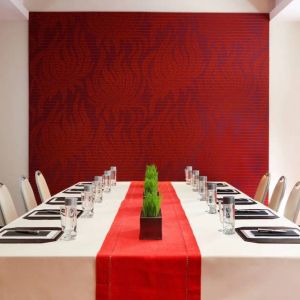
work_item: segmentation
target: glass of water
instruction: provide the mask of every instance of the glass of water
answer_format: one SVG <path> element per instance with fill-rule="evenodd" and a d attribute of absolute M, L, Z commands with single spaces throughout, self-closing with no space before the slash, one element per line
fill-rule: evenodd
<path fill-rule="evenodd" d="M 187 183 L 189 185 L 191 184 L 192 174 L 192 166 L 187 166 L 185 169 L 186 184 Z"/>
<path fill-rule="evenodd" d="M 104 172 L 104 192 L 110 192 L 111 190 L 111 172 L 112 171 L 108 170 Z"/>
<path fill-rule="evenodd" d="M 199 170 L 193 170 L 192 175 L 192 187 L 193 191 L 198 191 L 199 187 L 199 177 L 200 173 Z"/>
<path fill-rule="evenodd" d="M 93 186 L 91 185 L 88 185 L 84 186 L 84 191 L 81 196 L 82 206 L 83 212 L 82 217 L 85 218 L 90 218 L 93 216 L 94 212 L 94 199 L 95 201 L 93 190 Z"/>
<path fill-rule="evenodd" d="M 102 176 L 95 176 L 94 179 L 95 196 L 95 202 L 97 203 L 101 203 L 103 199 L 103 194 L 102 183 L 103 181 Z"/>
<path fill-rule="evenodd" d="M 220 223 L 221 223 L 221 229 L 218 231 L 223 231 L 223 199 L 219 198 L 221 199 L 217 199 L 218 207 L 217 209 Z"/>
<path fill-rule="evenodd" d="M 66 198 L 65 203 L 65 205 L 60 207 L 61 226 L 62 228 L 63 234 L 62 239 L 67 241 L 75 238 L 77 234 L 77 198 Z"/>
<path fill-rule="evenodd" d="M 235 232 L 235 201 L 233 196 L 225 196 L 227 197 L 223 197 L 223 233 L 226 234 L 234 234 Z"/>
<path fill-rule="evenodd" d="M 208 213 L 211 214 L 216 214 L 216 204 L 217 196 L 216 183 L 210 183 L 212 182 L 208 183 L 207 184 L 207 195 Z"/>
<path fill-rule="evenodd" d="M 111 184 L 112 186 L 116 186 L 117 176 L 117 170 L 116 166 L 111 166 L 110 170 L 111 172 Z"/>
<path fill-rule="evenodd" d="M 206 201 L 207 193 L 207 176 L 199 176 L 199 181 L 198 186 L 199 184 L 198 192 L 199 190 L 200 200 L 202 201 Z"/>
<path fill-rule="evenodd" d="M 189 167 L 185 167 L 184 171 L 185 175 L 185 182 L 187 185 L 188 181 L 188 169 L 187 168 Z"/>

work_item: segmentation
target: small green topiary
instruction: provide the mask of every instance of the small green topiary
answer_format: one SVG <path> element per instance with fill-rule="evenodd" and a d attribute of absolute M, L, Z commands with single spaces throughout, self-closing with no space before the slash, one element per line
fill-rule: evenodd
<path fill-rule="evenodd" d="M 156 217 L 158 216 L 160 211 L 160 207 L 161 199 L 159 195 L 149 194 L 151 193 L 147 194 L 146 194 L 143 201 L 143 216 L 146 217 Z"/>
<path fill-rule="evenodd" d="M 150 165 L 146 167 L 145 179 L 144 184 L 144 194 L 143 207 L 142 209 L 144 218 L 145 217 L 155 217 L 159 215 L 160 208 L 161 202 L 161 198 L 159 194 L 158 193 L 158 174 L 157 169 L 155 165 Z"/>

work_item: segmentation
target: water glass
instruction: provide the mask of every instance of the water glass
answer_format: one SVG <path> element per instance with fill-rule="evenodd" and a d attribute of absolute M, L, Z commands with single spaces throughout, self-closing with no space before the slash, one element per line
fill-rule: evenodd
<path fill-rule="evenodd" d="M 222 229 L 218 230 L 223 232 L 223 199 L 217 199 L 218 206 L 218 210 L 219 220 L 221 224 L 221 228 Z"/>
<path fill-rule="evenodd" d="M 198 191 L 199 187 L 199 177 L 200 173 L 199 170 L 193 170 L 192 173 L 192 185 L 193 191 Z"/>
<path fill-rule="evenodd" d="M 223 227 L 223 199 L 217 199 L 218 205 L 218 213 L 220 222 L 222 225 Z"/>
<path fill-rule="evenodd" d="M 104 178 L 104 174 L 103 173 L 102 180 L 102 190 L 104 193 L 105 182 Z"/>
<path fill-rule="evenodd" d="M 100 203 L 102 202 L 103 198 L 103 192 L 102 185 L 103 181 L 102 176 L 95 176 L 94 178 L 94 182 L 93 182 L 95 190 L 95 202 Z"/>
<path fill-rule="evenodd" d="M 185 174 L 185 181 L 187 185 L 188 179 L 188 170 L 186 166 L 184 170 Z"/>
<path fill-rule="evenodd" d="M 112 186 L 116 186 L 117 176 L 117 170 L 116 166 L 111 166 L 110 170 L 111 172 L 111 184 Z"/>
<path fill-rule="evenodd" d="M 65 203 L 65 205 L 60 207 L 61 226 L 62 228 L 63 234 L 62 239 L 67 241 L 75 238 L 77 234 L 77 198 L 66 198 Z"/>
<path fill-rule="evenodd" d="M 216 206 L 217 194 L 216 183 L 211 183 L 211 182 L 207 184 L 207 196 L 208 212 L 210 214 L 216 214 Z"/>
<path fill-rule="evenodd" d="M 206 201 L 207 191 L 207 176 L 199 176 L 199 181 L 198 186 L 199 184 L 198 192 L 199 190 L 200 200 L 202 201 Z"/>
<path fill-rule="evenodd" d="M 110 192 L 111 190 L 111 172 L 112 171 L 108 170 L 104 172 L 104 192 Z"/>
<path fill-rule="evenodd" d="M 191 184 L 192 172 L 192 166 L 187 166 L 185 169 L 186 184 L 187 183 L 189 185 Z"/>
<path fill-rule="evenodd" d="M 85 218 L 90 218 L 93 216 L 94 212 L 94 203 L 95 199 L 93 191 L 93 186 L 91 185 L 88 185 L 84 186 L 84 191 L 81 196 L 82 206 L 83 212 L 82 217 Z"/>
<path fill-rule="evenodd" d="M 235 201 L 233 196 L 226 196 L 228 197 L 223 197 L 223 233 L 226 234 L 234 234 L 235 232 Z"/>

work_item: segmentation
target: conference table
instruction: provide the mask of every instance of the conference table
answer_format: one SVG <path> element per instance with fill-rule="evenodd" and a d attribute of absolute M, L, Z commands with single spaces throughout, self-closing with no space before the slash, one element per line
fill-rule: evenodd
<path fill-rule="evenodd" d="M 207 205 L 205 201 L 200 201 L 198 193 L 193 191 L 191 187 L 184 182 L 171 182 L 173 187 L 179 199 L 201 254 L 201 276 L 199 277 L 202 300 L 232 300 L 299 299 L 300 244 L 264 244 L 247 242 L 236 233 L 232 235 L 225 235 L 220 231 L 221 225 L 217 214 L 207 214 Z M 93 218 L 78 218 L 78 233 L 76 239 L 69 241 L 59 240 L 47 243 L 25 244 L 0 244 L 0 299 L 95 299 L 96 281 L 96 256 L 103 244 L 114 220 L 131 184 L 130 182 L 118 182 L 109 193 L 104 193 L 103 203 L 95 203 L 95 210 Z M 284 226 L 297 228 L 297 225 L 282 217 L 274 219 L 236 219 L 236 227 L 251 226 Z M 23 219 L 24 215 L 1 229 L 16 227 L 60 227 L 60 220 L 33 220 Z M 250 198 L 228 183 L 223 182 L 224 186 L 217 189 L 234 189 L 239 192 L 238 197 Z M 243 205 L 243 209 L 254 209 L 266 208 L 261 202 L 250 205 Z M 40 205 L 35 209 L 54 209 L 47 201 Z M 67 194 L 62 191 L 52 197 L 63 197 L 78 196 L 78 194 Z M 82 183 L 76 183 L 71 189 Z"/>

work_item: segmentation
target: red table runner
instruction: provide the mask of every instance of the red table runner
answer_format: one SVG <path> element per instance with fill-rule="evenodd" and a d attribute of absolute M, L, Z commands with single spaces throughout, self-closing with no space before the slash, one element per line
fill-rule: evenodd
<path fill-rule="evenodd" d="M 169 299 L 176 300 L 182 299 L 199 300 L 201 296 L 200 290 L 201 262 L 200 252 L 188 221 L 177 196 L 170 182 L 163 182 L 159 184 L 159 190 L 162 197 L 163 237 L 162 241 L 145 241 L 139 240 L 139 220 L 142 202 L 143 182 L 133 182 L 130 187 L 101 248 L 96 257 L 96 300 L 120 300 L 143 300 L 165 300 Z"/>

